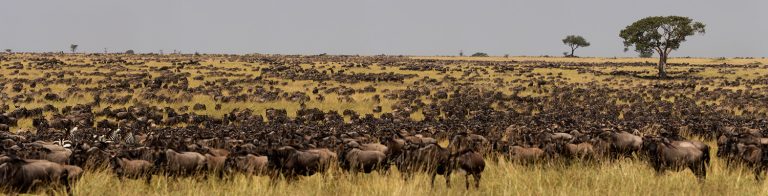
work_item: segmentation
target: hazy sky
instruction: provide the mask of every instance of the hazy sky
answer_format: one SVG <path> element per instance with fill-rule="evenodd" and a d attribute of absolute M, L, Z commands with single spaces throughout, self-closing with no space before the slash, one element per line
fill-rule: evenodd
<path fill-rule="evenodd" d="M 8 48 L 18 51 L 67 51 L 71 43 L 79 44 L 80 51 L 101 52 L 105 47 L 112 51 L 124 51 L 131 48 L 139 52 L 156 52 L 163 49 L 166 53 L 176 49 L 186 52 L 216 53 L 351 54 L 457 55 L 460 49 L 469 54 L 479 51 L 495 55 L 560 55 L 568 49 L 560 40 L 570 34 L 583 35 L 593 46 L 575 51 L 578 56 L 637 56 L 634 52 L 624 53 L 619 33 L 622 28 L 643 17 L 657 15 L 677 15 L 688 16 L 707 25 L 707 34 L 690 38 L 673 56 L 768 56 L 768 0 L 540 0 L 518 1 L 452 0 L 262 0 L 220 0 L 212 1 L 182 0 L 0 0 L 0 50 Z"/>

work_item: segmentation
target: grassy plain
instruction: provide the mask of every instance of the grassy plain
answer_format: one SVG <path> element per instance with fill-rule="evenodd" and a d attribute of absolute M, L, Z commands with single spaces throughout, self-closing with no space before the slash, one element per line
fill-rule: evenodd
<path fill-rule="evenodd" d="M 128 180 L 121 182 L 108 171 L 88 172 L 76 185 L 74 191 L 76 195 L 768 195 L 768 186 L 763 182 L 756 182 L 751 173 L 743 169 L 726 169 L 722 160 L 714 157 L 706 182 L 699 183 L 689 171 L 667 173 L 658 177 L 644 161 L 629 159 L 606 163 L 578 163 L 568 166 L 556 163 L 530 166 L 487 160 L 488 164 L 479 190 L 465 190 L 463 174 L 456 173 L 452 176 L 453 188 L 447 188 L 442 177 L 437 177 L 435 188 L 430 188 L 429 176 L 421 174 L 410 181 L 404 182 L 397 171 L 387 175 L 375 174 L 353 176 L 332 170 L 329 174 L 304 178 L 293 184 L 282 182 L 272 187 L 267 177 L 238 175 L 229 180 L 195 178 L 169 179 L 158 177 L 149 184 L 139 180 Z M 463 80 L 476 79 L 471 83 L 479 87 L 511 93 L 510 89 L 493 85 L 495 78 L 508 82 L 524 77 L 513 73 L 470 73 L 458 71 L 412 71 L 376 65 L 365 68 L 344 68 L 341 64 L 330 63 L 316 66 L 321 70 L 344 70 L 348 73 L 383 73 L 416 74 L 417 76 L 400 83 L 395 82 L 359 83 L 350 84 L 331 81 L 320 83 L 308 81 L 283 80 L 273 87 L 282 89 L 285 93 L 298 92 L 308 92 L 317 87 L 342 87 L 360 89 L 370 86 L 377 87 L 375 92 L 355 93 L 350 97 L 328 92 L 321 101 L 314 95 L 305 103 L 307 108 L 318 108 L 325 111 L 350 109 L 362 114 L 374 113 L 375 106 L 382 106 L 382 112 L 390 112 L 396 100 L 381 97 L 381 101 L 374 101 L 374 95 L 382 96 L 384 92 L 406 90 L 410 84 L 424 78 L 442 79 L 449 76 Z M 160 93 L 176 98 L 190 96 L 190 101 L 174 103 L 152 103 L 162 107 L 167 106 L 177 108 L 201 103 L 206 105 L 207 109 L 194 112 L 219 117 L 236 108 L 249 108 L 261 114 L 268 108 L 284 108 L 291 117 L 302 106 L 297 102 L 284 100 L 272 101 L 219 103 L 212 96 L 160 91 Z M 647 85 L 661 82 L 629 77 L 611 77 L 561 68 L 535 68 L 532 72 L 542 76 L 550 76 L 563 82 L 576 85 L 594 83 L 619 88 L 630 88 L 634 85 Z M 625 58 L 470 57 L 410 57 L 416 59 L 430 59 L 472 61 L 524 61 L 614 63 L 656 62 L 656 59 Z M 66 95 L 63 101 L 37 101 L 12 105 L 11 109 L 18 107 L 38 108 L 48 104 L 60 107 L 90 102 L 93 95 L 66 91 L 71 87 L 64 85 L 38 86 L 29 90 L 48 88 L 55 93 Z M 693 76 L 718 78 L 722 80 L 749 79 L 768 75 L 768 68 L 715 68 L 707 67 Z M 768 64 L 768 60 L 763 58 L 750 59 L 672 58 L 670 63 L 711 64 Z M 265 65 L 207 60 L 200 64 L 239 69 L 234 73 L 257 76 L 262 74 L 253 67 L 265 67 Z M 182 72 L 190 73 L 190 87 L 202 85 L 206 82 L 230 78 L 210 75 L 209 71 L 186 68 Z M 18 70 L 0 69 L 0 76 L 11 78 L 31 78 L 45 76 L 43 71 L 27 69 Z M 656 74 L 653 67 L 619 66 L 593 68 L 596 72 L 608 73 L 612 71 L 648 71 L 649 75 Z M 125 73 L 141 73 L 170 63 L 150 62 L 143 66 L 127 66 Z M 103 67 L 67 67 L 66 71 L 79 71 L 85 73 L 108 71 Z M 65 75 L 63 79 L 72 78 L 79 80 L 100 80 L 105 78 L 98 76 Z M 14 130 L 32 130 L 31 120 L 24 118 Z M 547 96 L 544 92 L 527 89 L 518 94 L 524 96 Z M 67 56 L 61 59 L 69 63 L 88 63 L 77 57 Z M 134 92 L 114 92 L 118 96 L 131 95 L 137 97 L 142 91 L 138 90 Z M 7 85 L 3 91 L 10 96 L 19 95 L 23 92 L 10 92 Z M 670 71 L 685 71 L 692 67 L 672 67 Z M 99 83 L 88 83 L 79 87 L 98 87 Z M 110 105 L 114 108 L 132 105 L 133 101 L 123 105 Z M 745 89 L 745 86 L 729 86 L 734 90 Z M 412 118 L 419 120 L 421 113 L 415 112 Z M 198 75 L 205 76 L 203 80 L 191 80 Z M 223 104 L 221 109 L 214 109 L 216 104 Z M 314 65 L 302 64 L 305 69 Z M 465 64 L 458 67 L 472 67 Z M 710 140 L 710 146 L 715 146 Z"/>

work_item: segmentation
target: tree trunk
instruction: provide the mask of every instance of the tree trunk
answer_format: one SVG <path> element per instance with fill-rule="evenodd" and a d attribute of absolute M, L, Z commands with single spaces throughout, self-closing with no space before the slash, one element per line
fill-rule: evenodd
<path fill-rule="evenodd" d="M 570 55 L 572 57 L 576 57 L 574 56 L 575 48 L 572 48 L 572 51 Z"/>
<path fill-rule="evenodd" d="M 659 69 L 658 76 L 659 78 L 663 78 L 662 79 L 667 77 L 666 71 L 665 69 L 666 65 L 667 57 L 668 54 L 662 53 L 660 53 L 660 60 L 658 64 L 658 71 Z"/>

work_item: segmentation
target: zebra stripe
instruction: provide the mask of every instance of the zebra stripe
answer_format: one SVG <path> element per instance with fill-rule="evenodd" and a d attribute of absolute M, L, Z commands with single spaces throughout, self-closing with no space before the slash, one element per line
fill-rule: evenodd
<path fill-rule="evenodd" d="M 78 127 L 74 127 L 70 129 L 69 138 L 66 138 L 71 141 L 76 141 L 76 135 L 78 132 Z"/>
<path fill-rule="evenodd" d="M 113 131 L 107 139 L 110 141 L 115 142 L 119 141 L 121 137 L 121 130 L 119 127 L 117 130 Z"/>
<path fill-rule="evenodd" d="M 137 144 L 136 139 L 133 133 L 132 132 L 128 132 L 124 137 L 122 141 L 123 142 L 126 144 L 132 144 L 130 145 Z"/>

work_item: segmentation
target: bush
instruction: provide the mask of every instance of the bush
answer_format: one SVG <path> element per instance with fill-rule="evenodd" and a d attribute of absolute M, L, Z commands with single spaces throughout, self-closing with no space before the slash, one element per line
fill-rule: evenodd
<path fill-rule="evenodd" d="M 471 55 L 473 57 L 488 57 L 489 55 L 485 53 L 481 52 L 478 52 Z"/>

